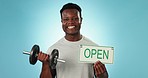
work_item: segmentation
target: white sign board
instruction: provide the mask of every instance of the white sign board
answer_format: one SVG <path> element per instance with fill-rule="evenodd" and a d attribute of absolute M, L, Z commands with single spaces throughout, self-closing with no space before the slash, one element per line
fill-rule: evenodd
<path fill-rule="evenodd" d="M 103 46 L 91 46 L 81 45 L 80 48 L 80 62 L 87 63 L 94 63 L 99 60 L 100 61 L 105 64 L 109 64 L 113 63 L 114 49 L 113 47 Z"/>

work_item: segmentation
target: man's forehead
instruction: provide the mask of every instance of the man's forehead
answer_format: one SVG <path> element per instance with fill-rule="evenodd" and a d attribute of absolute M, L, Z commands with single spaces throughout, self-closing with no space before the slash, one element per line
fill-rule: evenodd
<path fill-rule="evenodd" d="M 66 9 L 61 13 L 64 14 L 69 12 L 72 13 L 76 13 L 76 15 L 79 11 L 76 9 Z"/>

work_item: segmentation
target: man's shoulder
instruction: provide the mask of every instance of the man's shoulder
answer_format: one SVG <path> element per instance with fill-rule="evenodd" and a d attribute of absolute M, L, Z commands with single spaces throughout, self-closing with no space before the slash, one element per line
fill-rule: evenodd
<path fill-rule="evenodd" d="M 64 42 L 64 37 L 63 37 L 60 39 L 51 46 L 55 46 L 60 44 L 63 44 Z"/>
<path fill-rule="evenodd" d="M 83 41 L 84 45 L 93 45 L 97 46 L 99 45 L 95 43 L 95 42 L 84 36 L 83 37 Z"/>
<path fill-rule="evenodd" d="M 62 38 L 60 39 L 48 48 L 47 53 L 50 53 L 53 49 L 57 49 L 58 46 L 62 46 L 60 45 L 64 43 L 63 42 L 64 38 Z"/>

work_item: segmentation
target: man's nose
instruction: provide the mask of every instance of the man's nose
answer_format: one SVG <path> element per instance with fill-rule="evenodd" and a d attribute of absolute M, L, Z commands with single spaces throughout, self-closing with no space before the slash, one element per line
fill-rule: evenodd
<path fill-rule="evenodd" d="M 70 25 L 75 23 L 75 20 L 73 18 L 68 20 L 68 24 L 70 24 Z"/>

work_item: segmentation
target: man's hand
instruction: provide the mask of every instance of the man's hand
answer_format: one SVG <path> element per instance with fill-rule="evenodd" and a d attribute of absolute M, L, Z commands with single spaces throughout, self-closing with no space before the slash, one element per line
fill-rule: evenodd
<path fill-rule="evenodd" d="M 52 78 L 51 70 L 49 66 L 49 55 L 42 52 L 39 52 L 38 57 L 38 61 L 39 59 L 42 63 L 42 72 L 41 70 L 40 78 Z"/>
<path fill-rule="evenodd" d="M 49 55 L 42 52 L 39 52 L 38 56 L 38 60 L 42 62 L 43 63 L 48 63 L 49 65 Z"/>
<path fill-rule="evenodd" d="M 97 61 L 94 65 L 95 74 L 97 78 L 108 78 L 108 75 L 105 65 L 103 64 L 99 61 Z"/>

